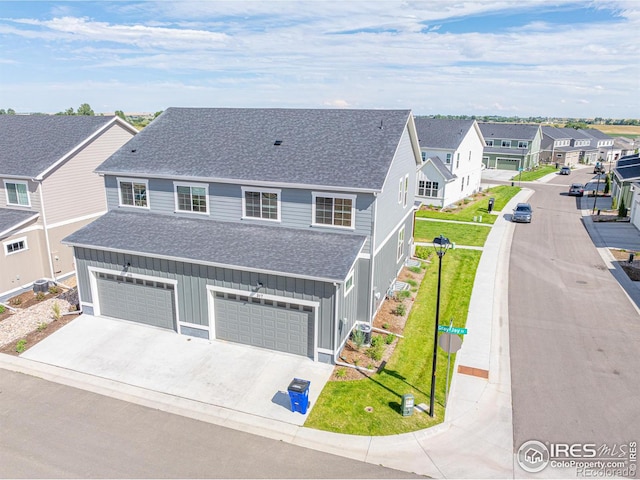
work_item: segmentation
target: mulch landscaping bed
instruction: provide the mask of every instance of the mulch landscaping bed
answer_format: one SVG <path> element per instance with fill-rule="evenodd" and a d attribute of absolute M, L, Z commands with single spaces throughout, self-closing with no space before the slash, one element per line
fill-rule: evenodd
<path fill-rule="evenodd" d="M 633 252 L 625 250 L 614 249 L 610 249 L 610 251 L 616 260 L 620 265 L 630 279 L 634 281 L 640 281 L 640 259 L 638 255 L 639 252 Z M 634 261 L 630 263 L 628 260 L 631 252 L 635 254 Z"/>
<path fill-rule="evenodd" d="M 374 329 L 371 334 L 372 342 L 376 342 L 373 338 L 380 337 L 379 341 L 383 352 L 379 359 L 371 358 L 371 347 L 363 346 L 358 348 L 352 337 L 347 341 L 339 356 L 339 361 L 359 368 L 348 367 L 337 365 L 334 369 L 331 380 L 342 381 L 361 379 L 370 376 L 384 366 L 391 356 L 399 340 L 398 335 L 402 335 L 408 317 L 425 273 L 423 268 L 420 273 L 413 272 L 406 266 L 401 270 L 398 280 L 405 282 L 409 280 L 417 282 L 417 286 L 412 288 L 411 295 L 402 301 L 395 297 L 386 299 L 374 319 L 373 325 Z M 401 302 L 405 305 L 405 315 L 398 315 L 396 310 Z M 394 339 L 389 343 L 385 343 L 388 335 L 394 335 L 389 339 Z"/>

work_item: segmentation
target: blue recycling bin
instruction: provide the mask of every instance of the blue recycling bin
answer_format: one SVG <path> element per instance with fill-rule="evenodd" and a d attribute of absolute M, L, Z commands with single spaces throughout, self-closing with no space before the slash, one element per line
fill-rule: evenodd
<path fill-rule="evenodd" d="M 308 397 L 309 395 L 309 391 L 310 381 L 294 378 L 287 388 L 290 399 L 291 407 L 292 412 L 298 412 L 302 414 L 306 414 L 309 401 Z"/>

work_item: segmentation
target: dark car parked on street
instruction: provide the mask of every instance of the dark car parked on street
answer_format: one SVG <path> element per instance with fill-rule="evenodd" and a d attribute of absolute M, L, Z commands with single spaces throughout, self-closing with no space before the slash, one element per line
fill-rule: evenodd
<path fill-rule="evenodd" d="M 584 185 L 579 183 L 573 183 L 570 187 L 568 194 L 570 196 L 575 196 L 582 197 L 584 194 Z"/>
<path fill-rule="evenodd" d="M 526 223 L 530 223 L 532 218 L 532 206 L 528 203 L 518 203 L 515 209 L 513 210 L 512 219 L 513 222 Z"/>
<path fill-rule="evenodd" d="M 560 169 L 559 174 L 562 175 L 568 175 L 572 172 L 571 171 L 570 167 L 566 166 L 564 166 Z"/>

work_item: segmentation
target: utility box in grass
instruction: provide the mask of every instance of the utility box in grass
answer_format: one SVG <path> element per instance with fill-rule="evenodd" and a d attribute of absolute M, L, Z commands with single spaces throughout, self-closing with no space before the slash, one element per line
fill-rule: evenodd
<path fill-rule="evenodd" d="M 406 394 L 402 396 L 401 409 L 403 417 L 404 416 L 410 416 L 413 414 L 414 406 L 414 398 L 413 394 Z"/>

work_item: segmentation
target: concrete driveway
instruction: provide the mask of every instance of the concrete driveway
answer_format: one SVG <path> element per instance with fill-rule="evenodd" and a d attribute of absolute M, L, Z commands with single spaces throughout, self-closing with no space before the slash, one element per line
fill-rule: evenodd
<path fill-rule="evenodd" d="M 210 341 L 181 336 L 173 332 L 128 322 L 95 317 L 84 314 L 25 352 L 21 357 L 139 387 L 295 425 L 302 425 L 333 371 L 332 365 L 316 363 L 307 358 L 219 341 Z M 306 415 L 291 411 L 287 387 L 294 377 L 311 381 L 309 392 L 310 406 Z"/>

